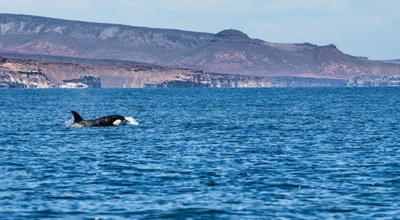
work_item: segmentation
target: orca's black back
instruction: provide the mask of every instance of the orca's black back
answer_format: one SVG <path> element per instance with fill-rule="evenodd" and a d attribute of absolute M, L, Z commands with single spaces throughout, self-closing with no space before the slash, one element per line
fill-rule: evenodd
<path fill-rule="evenodd" d="M 91 127 L 110 126 L 117 125 L 125 123 L 126 119 L 123 116 L 119 115 L 111 115 L 95 119 L 91 120 L 83 120 L 83 119 L 77 112 L 73 111 L 71 111 L 74 117 L 74 124 L 75 124 L 79 127 Z M 115 123 L 117 120 L 121 120 L 119 122 Z"/>
<path fill-rule="evenodd" d="M 91 120 L 82 121 L 85 123 L 85 124 L 91 127 L 104 126 L 111 126 L 115 125 L 113 123 L 117 120 L 121 120 L 121 123 L 125 122 L 126 119 L 123 116 L 119 115 L 111 115 L 107 116 Z"/>

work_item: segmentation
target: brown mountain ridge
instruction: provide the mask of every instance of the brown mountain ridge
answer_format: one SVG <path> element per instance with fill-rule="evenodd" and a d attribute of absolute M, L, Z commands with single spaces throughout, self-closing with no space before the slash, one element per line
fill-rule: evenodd
<path fill-rule="evenodd" d="M 205 72 L 269 77 L 273 87 L 276 80 L 284 83 L 288 79 L 292 80 L 319 79 L 322 83 L 329 79 L 336 80 L 347 80 L 362 76 L 365 80 L 370 76 L 379 77 L 396 77 L 400 75 L 400 65 L 395 62 L 383 62 L 370 60 L 342 53 L 335 45 L 318 46 L 310 43 L 293 44 L 268 42 L 257 39 L 252 39 L 244 33 L 231 29 L 222 31 L 216 34 L 166 29 L 138 27 L 114 24 L 107 24 L 65 20 L 26 15 L 0 14 L 0 54 L 16 54 L 30 59 L 42 55 L 41 61 L 60 59 L 56 61 L 79 62 L 96 62 L 101 59 L 104 63 L 129 63 L 133 65 L 137 63 L 174 68 L 201 70 Z M 76 58 L 78 61 L 70 61 Z M 281 86 L 286 85 L 277 83 Z M 285 79 L 281 77 L 290 77 Z"/>

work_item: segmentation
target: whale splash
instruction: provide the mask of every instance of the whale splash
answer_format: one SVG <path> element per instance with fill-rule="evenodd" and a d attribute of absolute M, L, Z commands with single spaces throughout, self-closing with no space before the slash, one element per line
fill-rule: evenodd
<path fill-rule="evenodd" d="M 125 117 L 126 121 L 125 124 L 130 125 L 139 125 L 139 123 L 134 119 L 136 118 L 130 117 Z"/>

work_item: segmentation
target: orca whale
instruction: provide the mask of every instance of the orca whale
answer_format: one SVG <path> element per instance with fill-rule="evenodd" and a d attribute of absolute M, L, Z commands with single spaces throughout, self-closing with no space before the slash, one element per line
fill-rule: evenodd
<path fill-rule="evenodd" d="M 114 126 L 121 125 L 125 123 L 126 123 L 126 119 L 123 116 L 119 115 L 111 115 L 91 120 L 84 120 L 77 112 L 73 111 L 71 111 L 74 117 L 74 121 L 72 125 L 69 127 L 93 127 L 110 126 Z"/>

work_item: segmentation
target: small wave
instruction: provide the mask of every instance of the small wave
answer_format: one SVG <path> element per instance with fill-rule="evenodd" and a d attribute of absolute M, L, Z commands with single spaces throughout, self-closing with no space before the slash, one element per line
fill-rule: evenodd
<path fill-rule="evenodd" d="M 139 123 L 132 117 L 125 117 L 126 121 L 127 121 L 126 124 L 131 125 L 139 125 Z"/>
<path fill-rule="evenodd" d="M 74 122 L 74 118 L 69 119 L 71 120 L 65 121 L 63 125 L 66 127 L 70 127 L 73 123 Z"/>

